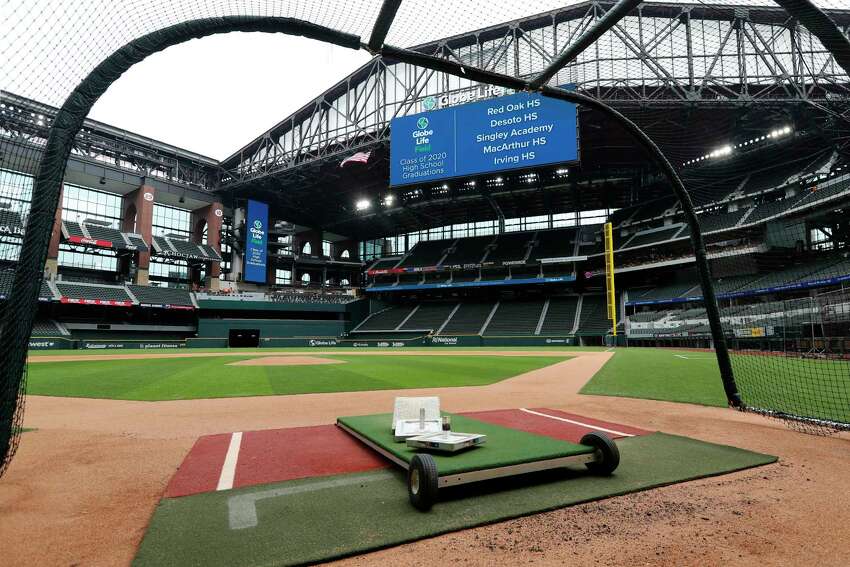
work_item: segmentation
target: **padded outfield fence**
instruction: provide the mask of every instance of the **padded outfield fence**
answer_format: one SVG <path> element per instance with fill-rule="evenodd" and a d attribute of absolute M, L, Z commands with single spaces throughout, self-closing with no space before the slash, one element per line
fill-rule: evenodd
<path fill-rule="evenodd" d="M 4 472 L 19 442 L 26 388 L 26 353 L 66 165 L 91 107 L 120 75 L 150 55 L 191 39 L 235 31 L 296 34 L 351 49 L 366 49 L 382 62 L 429 70 L 461 89 L 494 84 L 510 91 L 537 91 L 546 96 L 578 104 L 582 111 L 593 111 L 619 125 L 645 152 L 660 182 L 666 185 L 689 232 L 694 260 L 729 403 L 783 416 L 786 411 L 758 393 L 771 370 L 770 366 L 740 366 L 741 392 L 735 382 L 733 368 L 719 314 L 705 240 L 695 208 L 731 172 L 691 168 L 694 152 L 687 152 L 688 142 L 703 145 L 707 127 L 717 133 L 718 141 L 731 133 L 763 99 L 788 119 L 812 115 L 807 131 L 828 132 L 836 141 L 846 139 L 850 42 L 832 18 L 846 20 L 844 0 L 776 0 L 776 5 L 757 0 L 753 10 L 740 0 L 692 7 L 672 0 L 657 15 L 645 18 L 640 0 L 587 3 L 587 19 L 557 39 L 558 24 L 577 17 L 565 9 L 586 6 L 576 2 L 544 2 L 535 9 L 553 12 L 534 19 L 520 3 L 468 1 L 452 10 L 422 10 L 418 3 L 393 0 L 366 2 L 247 1 L 153 0 L 130 3 L 94 0 L 56 4 L 39 0 L 20 0 L 7 7 L 0 57 L 4 62 L 4 89 L 61 108 L 50 125 L 36 115 L 3 158 L 2 170 L 32 176 L 31 188 L 2 186 L 3 196 L 20 203 L 27 228 L 13 259 L 18 260 L 0 337 L 0 473 Z M 473 51 L 461 58 L 434 41 L 472 26 L 495 26 L 474 40 Z M 519 26 L 496 26 L 527 17 L 529 55 L 496 60 L 483 56 L 501 43 L 516 42 L 517 54 L 524 34 Z M 715 119 L 714 106 L 739 97 L 741 113 L 724 122 Z M 827 384 L 846 398 L 846 379 L 830 369 Z M 731 76 L 725 70 L 728 57 L 736 58 Z M 803 406 L 798 417 L 809 419 L 814 412 Z M 430 42 L 431 49 L 397 48 Z M 731 154 L 731 147 L 715 151 L 711 157 Z M 550 85 L 574 84 L 576 90 L 568 91 Z M 802 390 L 787 389 L 784 396 L 800 395 Z M 667 23 L 652 19 L 675 13 Z M 694 81 L 698 70 L 705 73 L 706 80 Z M 607 75 L 589 76 L 587 67 Z M 4 117 L 16 111 L 4 106 Z M 152 170 L 149 175 L 173 175 Z"/>

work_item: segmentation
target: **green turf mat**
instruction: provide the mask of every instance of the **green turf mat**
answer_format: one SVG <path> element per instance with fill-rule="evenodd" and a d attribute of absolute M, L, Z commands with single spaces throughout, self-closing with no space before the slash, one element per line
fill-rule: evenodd
<path fill-rule="evenodd" d="M 516 430 L 458 415 L 446 414 L 452 416 L 452 429 L 459 432 L 484 434 L 488 437 L 486 443 L 476 448 L 452 455 L 433 454 L 440 475 L 455 474 L 464 472 L 583 454 L 592 452 L 593 448 L 522 431 Z M 409 462 L 418 451 L 410 448 L 403 442 L 395 442 L 390 428 L 392 421 L 392 414 L 375 414 L 371 415 L 338 418 L 338 422 L 344 424 L 399 458 Z"/>
<path fill-rule="evenodd" d="M 133 564 L 139 566 L 190 565 L 219 566 L 264 566 L 309 563 L 386 547 L 451 531 L 584 502 L 708 476 L 716 475 L 774 462 L 775 457 L 671 435 L 658 433 L 618 441 L 623 461 L 613 477 L 599 478 L 578 471 L 556 471 L 455 487 L 441 492 L 441 500 L 428 514 L 417 511 L 408 502 L 403 475 L 396 469 L 288 482 L 163 500 L 156 510 Z"/>

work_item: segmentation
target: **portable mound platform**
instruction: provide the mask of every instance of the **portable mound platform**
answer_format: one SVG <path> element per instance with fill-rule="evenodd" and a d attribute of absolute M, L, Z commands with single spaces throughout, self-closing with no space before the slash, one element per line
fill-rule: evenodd
<path fill-rule="evenodd" d="M 438 489 L 469 483 L 584 464 L 592 472 L 604 475 L 612 473 L 619 465 L 619 452 L 614 442 L 604 433 L 592 432 L 583 436 L 579 444 L 509 428 L 463 416 L 451 414 L 453 429 L 487 435 L 487 444 L 460 453 L 448 455 L 430 453 L 408 447 L 404 442 L 396 442 L 391 431 L 392 414 L 378 414 L 338 418 L 336 425 L 408 472 L 408 492 L 411 503 L 420 510 L 429 510 L 437 498 Z"/>
<path fill-rule="evenodd" d="M 177 472 L 155 511 L 133 563 L 137 567 L 172 565 L 246 566 L 310 564 L 384 548 L 441 534 L 586 502 L 763 465 L 776 461 L 775 457 L 673 435 L 660 433 L 546 408 L 477 411 L 452 418 L 454 427 L 494 434 L 482 425 L 491 424 L 577 445 L 583 436 L 594 430 L 604 431 L 617 438 L 617 446 L 625 465 L 608 478 L 586 473 L 574 467 L 441 489 L 439 504 L 425 514 L 410 505 L 401 469 L 387 468 L 394 463 L 336 425 L 239 432 L 201 437 Z M 611 504 L 613 510 L 628 510 L 629 502 Z M 389 434 L 389 419 L 380 424 L 380 432 Z M 490 440 L 477 451 L 497 448 Z"/>

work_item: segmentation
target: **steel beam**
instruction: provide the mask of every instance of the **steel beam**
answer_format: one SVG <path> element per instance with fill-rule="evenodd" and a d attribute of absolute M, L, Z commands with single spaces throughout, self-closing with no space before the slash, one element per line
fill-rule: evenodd
<path fill-rule="evenodd" d="M 602 17 L 596 24 L 570 45 L 545 69 L 530 82 L 530 88 L 536 90 L 549 81 L 559 71 L 574 60 L 583 52 L 631 11 L 641 4 L 642 0 L 619 0 L 617 4 Z"/>

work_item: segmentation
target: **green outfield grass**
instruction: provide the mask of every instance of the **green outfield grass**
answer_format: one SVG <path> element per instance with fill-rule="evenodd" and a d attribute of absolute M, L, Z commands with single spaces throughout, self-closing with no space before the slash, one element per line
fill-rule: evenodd
<path fill-rule="evenodd" d="M 676 351 L 664 349 L 642 348 L 622 348 L 616 350 L 614 355 L 592 379 L 581 390 L 582 394 L 617 396 L 692 403 L 714 406 L 726 406 L 726 400 L 717 363 L 713 353 L 705 352 Z"/>
<path fill-rule="evenodd" d="M 262 348 L 186 348 L 146 349 L 111 349 L 107 350 L 65 349 L 33 350 L 28 352 L 28 356 L 34 358 L 45 356 L 82 356 L 124 354 L 168 354 L 191 353 L 215 353 L 230 354 L 239 353 L 269 355 L 279 352 L 287 354 L 307 354 L 321 352 L 345 353 L 350 352 L 393 352 L 401 350 L 412 353 L 423 352 L 433 353 L 435 349 L 450 351 L 456 350 L 502 352 L 509 351 L 534 351 L 559 353 L 563 351 L 594 352 L 605 351 L 606 347 L 546 346 L 511 346 L 481 347 L 475 346 L 465 347 L 436 345 L 425 347 L 398 347 L 390 348 L 368 347 L 284 347 Z"/>
<path fill-rule="evenodd" d="M 581 390 L 582 394 L 617 396 L 692 403 L 711 406 L 726 406 L 727 402 L 714 353 L 645 348 L 617 349 L 614 356 Z M 850 392 L 850 362 L 817 360 L 768 356 L 733 354 L 732 359 L 736 380 L 747 404 L 800 415 L 850 422 L 850 410 L 836 391 Z M 842 380 L 847 382 L 838 388 Z"/>
<path fill-rule="evenodd" d="M 27 394 L 57 396 L 103 398 L 148 401 L 374 390 L 485 385 L 566 360 L 566 356 L 495 357 L 477 355 L 426 356 L 408 355 L 387 356 L 377 355 L 321 355 L 325 358 L 340 360 L 344 364 L 292 366 L 229 366 L 230 363 L 271 354 L 267 351 L 246 355 L 186 358 L 53 362 L 39 362 L 29 364 Z"/>

